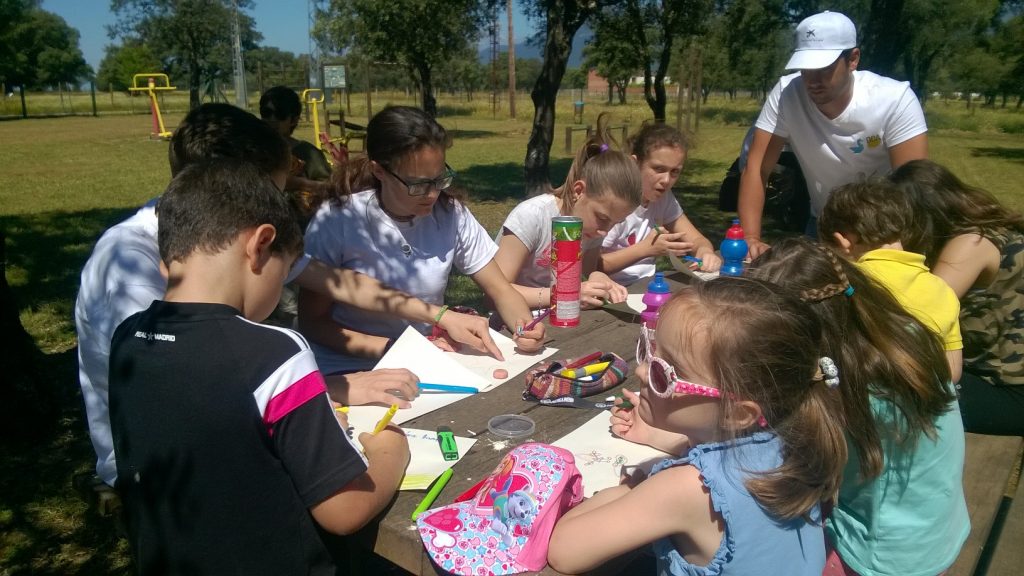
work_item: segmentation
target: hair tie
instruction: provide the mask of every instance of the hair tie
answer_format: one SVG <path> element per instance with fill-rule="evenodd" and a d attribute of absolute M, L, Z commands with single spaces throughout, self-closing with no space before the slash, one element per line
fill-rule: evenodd
<path fill-rule="evenodd" d="M 819 367 L 813 379 L 815 381 L 823 381 L 828 388 L 833 389 L 839 385 L 840 381 L 838 376 L 839 372 L 835 363 L 829 356 L 822 356 L 818 362 Z"/>
<path fill-rule="evenodd" d="M 609 145 L 606 143 L 602 143 L 599 147 L 599 153 L 603 153 L 607 151 L 609 149 Z"/>
<path fill-rule="evenodd" d="M 843 293 L 846 297 L 850 298 L 854 295 L 855 291 L 854 287 L 850 284 L 849 283 L 843 292 Z"/>

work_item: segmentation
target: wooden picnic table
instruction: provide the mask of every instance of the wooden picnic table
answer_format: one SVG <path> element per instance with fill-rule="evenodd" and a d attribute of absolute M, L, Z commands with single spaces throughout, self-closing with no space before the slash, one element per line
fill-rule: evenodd
<path fill-rule="evenodd" d="M 477 443 L 454 467 L 454 475 L 431 507 L 446 505 L 491 473 L 507 451 L 519 444 L 531 441 L 553 443 L 594 417 L 594 410 L 547 406 L 522 400 L 526 376 L 522 374 L 491 391 L 471 396 L 403 424 L 410 428 L 432 430 L 441 425 L 448 426 L 459 436 L 476 435 Z M 971 535 L 949 573 L 968 576 L 974 571 L 1017 455 L 1021 449 L 1022 439 L 968 434 L 964 486 L 971 519 Z M 364 528 L 351 542 L 356 547 L 355 556 L 370 550 L 413 574 L 430 575 L 441 573 L 430 561 L 410 515 L 422 498 L 424 491 L 402 491 L 379 521 Z M 620 305 L 612 309 L 583 311 L 579 326 L 571 328 L 547 327 L 548 345 L 559 349 L 549 360 L 578 357 L 597 350 L 614 352 L 633 365 L 639 329 L 639 315 Z M 527 415 L 536 423 L 535 433 L 527 437 L 509 440 L 488 432 L 487 423 L 492 416 L 506 413 Z M 694 276 L 674 272 L 666 277 L 673 289 L 692 281 Z M 639 389 L 639 380 L 631 374 L 621 386 Z M 643 293 L 647 283 L 641 280 L 630 288 L 630 293 Z M 624 563 L 619 566 L 609 566 L 601 573 L 617 573 Z M 539 573 L 546 576 L 560 574 L 548 567 Z"/>
<path fill-rule="evenodd" d="M 595 416 L 594 410 L 547 406 L 523 400 L 522 395 L 525 385 L 525 372 L 488 392 L 474 395 L 404 423 L 403 427 L 430 430 L 442 425 L 450 427 L 456 435 L 471 436 L 476 433 L 477 444 L 454 466 L 454 475 L 431 507 L 445 505 L 490 474 L 509 449 L 526 442 L 551 443 L 568 434 Z M 559 349 L 549 360 L 577 357 L 599 350 L 616 353 L 632 365 L 639 331 L 638 314 L 620 311 L 586 310 L 581 313 L 580 325 L 570 328 L 547 327 L 548 345 Z M 438 573 L 425 551 L 410 515 L 423 497 L 423 491 L 402 491 L 379 522 L 362 530 L 355 538 L 356 545 L 374 552 L 413 574 L 425 575 Z M 529 436 L 510 440 L 491 433 L 486 426 L 492 416 L 506 413 L 526 415 L 536 423 L 535 432 Z M 676 286 L 689 280 L 682 274 L 674 274 L 668 280 Z M 639 380 L 631 374 L 622 385 L 637 389 Z M 643 292 L 646 282 L 637 282 L 630 292 Z M 548 567 L 540 574 L 558 574 Z"/>

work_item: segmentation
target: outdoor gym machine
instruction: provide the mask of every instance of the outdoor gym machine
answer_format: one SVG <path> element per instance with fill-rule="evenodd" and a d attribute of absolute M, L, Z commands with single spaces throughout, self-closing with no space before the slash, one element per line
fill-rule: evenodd
<path fill-rule="evenodd" d="M 149 95 L 153 127 L 153 131 L 149 137 L 154 138 L 168 139 L 172 136 L 171 132 L 166 130 L 164 124 L 156 94 L 157 91 L 166 91 L 175 90 L 176 87 L 171 86 L 167 75 L 160 73 L 143 73 L 133 75 L 132 85 L 129 89 L 130 92 L 145 92 Z M 146 85 L 139 84 L 141 78 L 146 78 Z M 157 79 L 162 80 L 162 85 L 157 85 Z"/>

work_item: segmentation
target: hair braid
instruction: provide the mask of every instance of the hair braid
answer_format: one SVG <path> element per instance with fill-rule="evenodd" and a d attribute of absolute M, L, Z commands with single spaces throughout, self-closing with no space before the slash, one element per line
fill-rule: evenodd
<path fill-rule="evenodd" d="M 809 289 L 801 291 L 799 295 L 800 299 L 806 302 L 818 302 L 842 293 L 847 293 L 851 286 L 847 276 L 837 257 L 833 251 L 827 247 L 818 245 L 818 247 L 826 256 L 830 262 L 839 280 L 839 283 L 831 283 L 821 288 Z"/>

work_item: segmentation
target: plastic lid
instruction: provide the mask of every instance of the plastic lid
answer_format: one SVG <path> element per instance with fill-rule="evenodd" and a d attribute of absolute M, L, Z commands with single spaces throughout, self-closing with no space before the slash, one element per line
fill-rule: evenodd
<path fill-rule="evenodd" d="M 653 280 L 648 283 L 647 290 L 649 292 L 662 294 L 666 294 L 671 292 L 669 285 L 664 281 L 664 272 L 656 272 Z"/>
<path fill-rule="evenodd" d="M 744 233 L 740 223 L 739 219 L 734 219 L 731 227 L 727 231 L 725 235 L 726 239 L 744 239 Z"/>
<path fill-rule="evenodd" d="M 488 429 L 494 434 L 510 438 L 514 438 L 531 435 L 535 429 L 535 424 L 533 420 L 525 416 L 513 414 L 503 414 L 492 417 L 488 423 Z"/>

